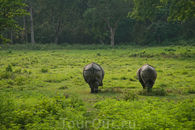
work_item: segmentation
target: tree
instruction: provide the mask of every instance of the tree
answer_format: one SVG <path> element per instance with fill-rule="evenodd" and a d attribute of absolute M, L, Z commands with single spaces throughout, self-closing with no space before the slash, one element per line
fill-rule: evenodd
<path fill-rule="evenodd" d="M 162 1 L 160 0 L 134 0 L 134 5 L 135 3 L 134 9 L 129 15 L 130 17 L 135 19 L 137 20 L 144 21 L 146 26 L 146 33 L 144 34 L 146 39 L 145 43 L 149 43 L 154 42 L 161 43 L 167 39 L 168 38 L 173 38 L 177 36 L 178 34 L 179 26 L 178 21 L 174 22 L 168 22 L 167 19 L 168 19 L 170 10 L 169 9 L 169 5 L 167 4 L 162 3 Z"/>
<path fill-rule="evenodd" d="M 31 0 L 30 1 L 30 3 L 28 7 L 29 7 L 30 13 L 30 18 L 31 32 L 31 44 L 34 44 L 34 33 L 33 20 L 33 10 L 32 12 L 33 9 Z"/>
<path fill-rule="evenodd" d="M 34 31 L 33 18 L 33 8 L 38 5 L 37 4 L 36 2 L 38 1 L 36 0 L 31 1 L 33 0 L 23 0 L 28 6 L 27 5 L 30 15 L 30 26 L 31 30 L 30 28 L 31 32 L 31 44 L 33 45 L 35 41 L 34 38 Z M 25 20 L 24 23 L 25 25 Z"/>
<path fill-rule="evenodd" d="M 95 28 L 97 28 L 98 23 L 101 24 L 104 22 L 106 23 L 108 27 L 110 32 L 111 46 L 114 46 L 114 38 L 116 31 L 117 30 L 119 21 L 123 18 L 122 17 L 126 16 L 131 9 L 132 5 L 132 1 L 130 0 L 125 1 L 123 0 L 89 0 L 88 5 L 89 7 L 84 14 L 86 18 L 89 14 L 91 17 L 92 18 L 87 20 L 92 20 L 92 22 Z"/>
<path fill-rule="evenodd" d="M 188 18 L 195 18 L 195 0 L 161 0 L 162 3 L 167 3 L 165 4 L 169 5 L 170 10 L 170 14 L 169 12 L 170 16 L 168 18 L 169 21 L 173 20 L 173 21 L 177 20 L 181 20 L 183 21 L 187 19 Z"/>
<path fill-rule="evenodd" d="M 73 20 L 75 15 L 74 8 L 75 2 L 72 0 L 48 0 L 38 0 L 40 5 L 40 13 L 42 18 L 42 22 L 43 24 L 48 26 L 52 26 L 54 31 L 54 43 L 57 44 L 58 44 L 58 39 L 60 34 L 69 23 L 70 25 L 72 18 Z"/>
<path fill-rule="evenodd" d="M 2 31 L 8 30 L 9 28 L 14 29 L 21 29 L 18 24 L 16 20 L 14 20 L 14 17 L 19 16 L 23 16 L 28 15 L 27 11 L 24 9 L 26 6 L 27 5 L 23 3 L 22 0 L 1 0 L 0 3 L 0 39 L 4 42 L 9 41 L 11 41 L 5 38 L 3 38 Z"/>

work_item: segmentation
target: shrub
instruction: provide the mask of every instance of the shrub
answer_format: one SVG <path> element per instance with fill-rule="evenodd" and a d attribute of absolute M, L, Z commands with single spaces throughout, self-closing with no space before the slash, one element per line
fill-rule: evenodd
<path fill-rule="evenodd" d="M 7 83 L 11 85 L 14 85 L 14 81 L 10 79 L 6 81 L 8 82 Z"/>
<path fill-rule="evenodd" d="M 4 72 L 0 74 L 0 79 L 7 79 L 11 78 L 11 73 L 9 72 Z"/>
<path fill-rule="evenodd" d="M 166 96 L 167 95 L 166 91 L 163 87 L 160 89 L 154 89 L 152 90 L 152 94 L 156 96 Z"/>
<path fill-rule="evenodd" d="M 137 100 L 138 100 L 138 96 L 137 93 L 136 93 L 133 91 L 128 91 L 124 93 L 124 95 L 123 99 L 127 101 L 128 100 L 132 101 Z"/>
<path fill-rule="evenodd" d="M 99 93 L 114 93 L 112 94 L 119 93 L 123 93 L 122 89 L 119 87 L 113 88 L 115 87 L 112 87 L 104 89 L 99 89 Z"/>
<path fill-rule="evenodd" d="M 27 78 L 26 78 L 22 76 L 19 76 L 14 79 L 14 80 L 17 86 L 18 84 L 19 86 L 22 85 L 26 84 L 28 82 Z"/>
<path fill-rule="evenodd" d="M 165 48 L 167 49 L 163 49 L 166 51 L 177 51 L 173 48 Z"/>
<path fill-rule="evenodd" d="M 99 109 L 98 116 L 99 114 L 99 120 L 102 121 L 95 124 L 99 126 L 99 129 L 104 129 L 106 125 L 106 127 L 113 130 L 117 128 L 118 129 L 132 129 L 139 130 L 137 129 L 148 130 L 171 129 L 194 129 L 195 125 L 194 123 L 195 119 L 194 109 L 195 107 L 195 100 L 186 100 L 179 102 L 175 103 L 174 101 L 158 100 L 140 100 L 131 102 L 125 101 L 122 100 L 118 101 L 114 99 L 106 99 L 106 100 L 95 103 L 94 107 L 98 109 Z M 105 122 L 109 122 L 110 123 L 105 123 Z"/>
<path fill-rule="evenodd" d="M 10 49 L 9 48 L 8 53 L 12 53 L 12 50 Z"/>
<path fill-rule="evenodd" d="M 21 73 L 22 68 L 21 70 L 21 68 L 16 68 L 14 71 L 14 73 Z"/>
<path fill-rule="evenodd" d="M 10 65 L 6 66 L 6 72 L 12 72 L 13 71 L 12 66 L 13 65 L 8 64 Z"/>
<path fill-rule="evenodd" d="M 188 87 L 188 93 L 193 94 L 195 93 L 195 88 L 193 87 Z"/>
<path fill-rule="evenodd" d="M 61 86 L 61 87 L 58 88 L 60 89 L 67 89 L 69 88 L 65 86 Z"/>
<path fill-rule="evenodd" d="M 154 88 L 149 90 L 151 91 L 149 92 L 146 90 L 145 89 L 138 92 L 139 95 L 143 95 L 152 96 L 166 96 L 167 94 L 166 90 L 162 87 L 161 89 L 156 89 L 158 88 L 154 89 Z"/>
<path fill-rule="evenodd" d="M 17 102 L 12 99 L 16 98 L 17 97 L 12 98 L 9 94 L 0 94 L 0 127 L 6 129 L 35 129 L 39 130 L 44 129 L 55 129 L 61 127 L 59 128 L 69 129 L 68 127 L 71 122 L 82 121 L 86 120 L 84 116 L 83 116 L 86 111 L 85 108 L 84 104 L 82 100 L 75 96 L 73 96 L 69 98 L 68 99 L 61 95 L 58 95 L 54 97 L 51 97 L 41 96 L 42 98 L 37 100 L 33 103 L 22 103 L 29 99 L 25 98 L 20 98 L 19 100 L 23 102 Z M 76 124 L 73 128 L 73 129 L 77 129 L 77 128 Z M 82 124 L 78 122 L 78 126 Z"/>
<path fill-rule="evenodd" d="M 43 73 L 47 73 L 48 72 L 48 68 L 43 67 L 42 69 L 41 67 L 41 72 Z"/>

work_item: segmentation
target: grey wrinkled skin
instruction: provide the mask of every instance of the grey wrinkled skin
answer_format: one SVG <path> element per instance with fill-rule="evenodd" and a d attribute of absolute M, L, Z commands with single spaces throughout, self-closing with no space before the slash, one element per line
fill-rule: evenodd
<path fill-rule="evenodd" d="M 85 66 L 83 70 L 83 74 L 84 80 L 88 83 L 90 88 L 91 88 L 91 93 L 97 93 L 98 91 L 98 86 L 103 86 L 103 82 L 104 74 L 105 73 L 104 70 L 99 64 L 92 62 L 92 63 Z"/>
<path fill-rule="evenodd" d="M 157 73 L 154 67 L 150 65 L 146 64 L 144 65 L 140 68 L 137 70 L 137 77 L 140 83 L 142 84 L 143 88 L 143 89 L 147 88 L 148 93 L 149 91 L 153 86 L 157 77 Z"/>

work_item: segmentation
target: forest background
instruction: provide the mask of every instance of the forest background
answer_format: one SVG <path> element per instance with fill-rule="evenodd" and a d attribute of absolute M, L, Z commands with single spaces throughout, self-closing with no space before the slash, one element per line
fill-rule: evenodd
<path fill-rule="evenodd" d="M 195 4 L 194 0 L 116 0 L 56 0 L 1 0 L 0 5 L 1 11 L 0 26 L 0 33 L 2 41 L 2 45 L 6 38 L 11 40 L 6 43 L 15 44 L 35 43 L 48 44 L 52 43 L 59 44 L 96 44 L 119 45 L 123 44 L 132 45 L 166 45 L 175 43 L 178 44 L 178 41 L 184 40 L 185 41 L 193 41 L 195 30 L 195 21 L 194 17 L 195 13 Z"/>

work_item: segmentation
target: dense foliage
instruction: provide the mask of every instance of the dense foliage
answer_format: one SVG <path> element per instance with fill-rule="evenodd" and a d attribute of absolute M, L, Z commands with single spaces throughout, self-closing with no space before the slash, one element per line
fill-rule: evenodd
<path fill-rule="evenodd" d="M 123 101 L 118 101 L 114 99 L 108 99 L 110 100 L 106 100 L 96 103 L 94 107 L 98 109 L 100 109 L 99 116 L 99 120 L 101 120 L 99 127 L 104 129 L 106 128 L 113 129 L 113 130 L 117 128 L 117 129 L 148 130 L 170 129 L 194 129 L 195 127 L 195 103 L 194 105 L 195 100 L 187 100 L 180 102 L 175 103 L 174 101 L 169 101 L 171 102 L 160 100 L 151 100 L 149 99 L 145 101 L 135 101 L 131 102 Z"/>
<path fill-rule="evenodd" d="M 10 33 L 10 30 L 0 29 L 2 36 L 9 39 L 12 38 L 15 43 L 28 43 L 33 36 L 36 43 L 48 44 L 49 43 L 61 44 L 65 43 L 74 44 L 76 43 L 81 44 L 108 44 L 117 45 L 123 43 L 129 44 L 134 43 L 140 45 L 160 45 L 165 41 L 176 41 L 179 39 L 188 39 L 194 38 L 195 27 L 194 20 L 194 1 L 192 0 L 135 0 L 99 0 L 95 1 L 89 0 L 77 0 L 73 1 L 69 0 L 60 0 L 56 1 L 52 0 L 45 1 L 41 0 L 23 0 L 24 3 L 21 3 L 21 0 L 16 1 L 14 0 L 3 0 L 0 9 L 5 11 L 7 10 L 11 13 L 2 12 L 1 24 L 1 28 L 13 28 L 12 23 L 18 22 L 20 26 L 25 28 L 19 33 L 13 32 L 13 37 Z M 26 11 L 30 13 L 30 17 L 20 17 L 17 15 L 23 15 Z M 6 14 L 6 21 L 2 21 L 4 18 L 4 13 Z M 23 9 L 25 4 L 27 4 L 27 8 Z M 15 4 L 14 8 L 11 7 Z"/>
<path fill-rule="evenodd" d="M 0 128 L 3 129 L 27 129 L 31 130 L 52 129 L 61 129 L 65 128 L 66 124 L 68 124 L 72 121 L 77 121 L 85 120 L 85 117 L 83 115 L 85 112 L 85 107 L 83 101 L 78 99 L 77 97 L 72 97 L 67 99 L 63 96 L 57 95 L 59 96 L 49 97 L 42 95 L 35 95 L 31 93 L 33 95 L 26 95 L 24 93 L 23 97 L 18 98 L 16 97 L 11 93 L 1 93 L 0 98 L 0 104 L 1 102 L 0 111 Z M 75 126 L 72 126 L 72 128 L 77 128 L 76 124 Z M 78 126 L 80 124 L 78 121 Z"/>
<path fill-rule="evenodd" d="M 18 21 L 16 20 L 15 19 L 16 16 L 22 16 L 27 15 L 27 11 L 24 8 L 27 6 L 21 1 L 23 0 L 1 0 L 0 3 L 0 38 L 3 42 L 7 41 L 7 39 L 3 37 L 2 32 L 10 29 L 21 29 L 18 24 Z"/>

